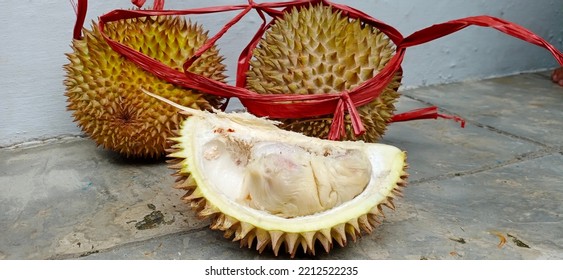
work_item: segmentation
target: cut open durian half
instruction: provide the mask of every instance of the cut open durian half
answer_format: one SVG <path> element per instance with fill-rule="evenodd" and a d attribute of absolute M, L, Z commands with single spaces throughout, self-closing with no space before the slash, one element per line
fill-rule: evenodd
<path fill-rule="evenodd" d="M 369 234 L 381 221 L 384 216 L 382 206 L 394 209 L 393 199 L 401 194 L 401 189 L 406 183 L 406 153 L 395 147 L 383 144 L 345 141 L 341 142 L 318 139 L 278 128 L 274 122 L 245 113 L 204 112 L 182 107 L 155 95 L 146 92 L 154 97 L 173 105 L 191 115 L 183 123 L 177 137 L 171 139 L 176 142 L 169 154 L 173 169 L 177 170 L 177 188 L 188 191 L 183 198 L 203 218 L 211 218 L 211 228 L 225 231 L 225 237 L 241 242 L 241 246 L 255 247 L 261 252 L 270 246 L 276 255 L 283 249 L 294 257 L 300 246 L 305 253 L 315 254 L 315 244 L 320 243 L 328 253 L 335 242 L 344 247 L 349 237 L 354 240 L 364 232 Z"/>

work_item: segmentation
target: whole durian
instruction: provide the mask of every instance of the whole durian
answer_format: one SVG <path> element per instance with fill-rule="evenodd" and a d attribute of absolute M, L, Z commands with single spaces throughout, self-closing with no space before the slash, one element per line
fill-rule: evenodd
<path fill-rule="evenodd" d="M 267 30 L 254 51 L 247 74 L 247 88 L 261 94 L 313 94 L 336 93 L 352 89 L 376 75 L 387 63 L 395 53 L 395 46 L 384 33 L 357 20 L 352 20 L 338 12 L 334 11 L 332 7 L 323 5 L 315 5 L 307 7 L 294 8 L 280 18 Z M 384 132 L 395 110 L 394 104 L 399 96 L 397 90 L 400 85 L 401 75 L 397 73 L 378 98 L 357 108 L 367 132 L 357 138 L 354 134 L 349 115 L 345 118 L 346 135 L 344 139 L 374 142 L 379 139 Z M 304 119 L 282 119 L 282 128 L 321 138 L 327 138 L 332 120 L 332 114 Z"/>
<path fill-rule="evenodd" d="M 173 85 L 142 69 L 110 48 L 100 33 L 97 24 L 93 23 L 92 30 L 83 29 L 84 37 L 80 40 L 73 40 L 72 45 L 73 53 L 67 54 L 70 63 L 64 66 L 66 73 L 65 83 L 68 109 L 73 111 L 73 117 L 83 131 L 99 145 L 129 157 L 150 157 L 155 158 L 164 155 L 168 136 L 174 130 L 178 129 L 181 118 L 175 110 L 142 93 L 140 87 L 157 91 L 167 98 L 188 107 L 207 110 L 221 105 L 224 99 Z M 207 39 L 207 33 L 199 26 L 186 21 L 181 17 L 161 16 L 123 20 L 107 23 L 104 30 L 109 37 L 165 64 L 179 71 L 183 71 L 182 65 Z M 191 66 L 190 71 L 220 81 L 225 79 L 224 73 L 225 67 L 217 49 L 214 47 L 205 53 Z"/>
<path fill-rule="evenodd" d="M 261 252 L 270 247 L 276 255 L 282 251 L 294 256 L 301 246 L 304 253 L 315 254 L 315 244 L 321 244 L 328 253 L 335 242 L 344 247 L 348 239 L 354 240 L 363 233 L 369 233 L 384 219 L 382 205 L 394 209 L 393 199 L 401 194 L 401 189 L 406 183 L 406 153 L 393 146 L 359 141 L 331 141 L 305 136 L 299 133 L 280 129 L 275 122 L 253 116 L 247 113 L 211 113 L 180 107 L 160 97 L 154 96 L 191 114 L 183 123 L 170 153 L 172 168 L 177 170 L 177 188 L 188 191 L 183 198 L 201 218 L 211 218 L 211 228 L 223 231 L 226 238 L 233 238 L 243 246 L 254 247 Z"/>

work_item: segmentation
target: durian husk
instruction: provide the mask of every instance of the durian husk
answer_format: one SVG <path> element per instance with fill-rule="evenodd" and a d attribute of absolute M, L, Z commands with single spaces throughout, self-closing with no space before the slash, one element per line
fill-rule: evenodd
<path fill-rule="evenodd" d="M 240 247 L 254 248 L 260 253 L 269 248 L 277 257 L 280 252 L 289 254 L 293 259 L 301 247 L 303 254 L 316 255 L 316 244 L 320 244 L 327 254 L 333 249 L 335 243 L 344 248 L 350 239 L 355 242 L 364 235 L 372 233 L 375 228 L 382 224 L 385 216 L 383 207 L 395 210 L 394 198 L 403 197 L 402 190 L 406 185 L 408 174 L 404 171 L 392 191 L 387 195 L 386 200 L 359 216 L 333 226 L 314 231 L 298 232 L 288 232 L 281 230 L 271 230 L 257 226 L 247 222 L 240 221 L 235 217 L 223 213 L 205 198 L 202 193 L 198 191 L 196 182 L 189 172 L 180 171 L 185 168 L 182 164 L 183 159 L 170 160 L 170 167 L 176 170 L 175 176 L 177 176 L 175 188 L 187 191 L 182 198 L 202 220 L 211 220 L 210 228 L 224 232 L 224 237 L 240 243 Z M 171 154 L 180 152 L 178 149 L 172 149 Z"/>
<path fill-rule="evenodd" d="M 395 53 L 395 47 L 392 41 L 382 32 L 357 20 L 352 20 L 336 11 L 331 6 L 314 5 L 308 7 L 294 8 L 276 21 L 266 32 L 254 51 L 247 74 L 247 88 L 261 94 L 315 94 L 338 93 L 352 89 L 373 77 L 388 63 Z M 398 71 L 380 95 L 369 103 L 356 108 L 367 131 L 363 135 L 357 136 L 353 132 L 350 116 L 346 114 L 345 121 L 346 136 L 340 140 L 362 140 L 368 142 L 376 142 L 384 133 L 395 111 L 395 103 L 400 95 L 397 91 L 401 82 L 402 74 Z M 311 118 L 301 118 L 281 119 L 282 128 L 302 133 L 306 135 L 326 139 L 329 133 L 333 115 L 325 115 Z"/>
<path fill-rule="evenodd" d="M 67 107 L 80 128 L 99 145 L 128 157 L 157 158 L 164 155 L 167 144 L 167 138 L 173 130 L 178 129 L 182 117 L 173 109 L 142 93 L 140 87 L 158 92 L 170 100 L 191 108 L 207 110 L 218 107 L 224 102 L 223 98 L 180 87 L 167 82 L 142 69 L 110 48 L 101 35 L 97 25 L 94 21 L 90 30 L 83 29 L 84 39 L 72 41 L 72 53 L 66 54 L 70 62 L 64 66 L 66 73 L 64 83 L 66 87 Z M 209 38 L 201 26 L 176 16 L 158 16 L 123 20 L 107 23 L 104 32 L 111 38 L 179 71 L 183 71 L 183 63 Z M 190 71 L 220 81 L 225 81 L 223 60 L 215 46 L 206 52 L 191 66 Z"/>
<path fill-rule="evenodd" d="M 170 168 L 174 169 L 176 178 L 175 188 L 187 191 L 182 199 L 191 206 L 200 218 L 211 220 L 211 229 L 223 231 L 225 237 L 240 242 L 241 247 L 255 248 L 261 253 L 269 247 L 276 256 L 281 252 L 294 257 L 301 248 L 304 254 L 315 255 L 319 243 L 327 253 L 337 244 L 343 247 L 350 240 L 355 241 L 364 234 L 370 234 L 385 218 L 383 207 L 395 209 L 394 199 L 402 196 L 402 189 L 406 186 L 407 174 L 406 153 L 388 145 L 357 142 L 337 142 L 307 137 L 301 134 L 279 129 L 273 121 L 257 118 L 247 113 L 236 113 L 228 114 L 220 112 L 213 114 L 205 112 L 194 114 L 192 109 L 187 115 L 192 115 L 184 121 L 180 130 L 171 139 L 174 143 L 168 151 Z M 331 146 L 362 149 L 363 145 L 373 145 L 374 149 L 381 149 L 385 152 L 380 155 L 372 155 L 379 168 L 384 168 L 375 178 L 370 192 L 342 207 L 346 214 L 330 208 L 325 212 L 317 213 L 305 220 L 300 217 L 288 220 L 257 212 L 227 199 L 225 194 L 213 192 L 213 187 L 205 186 L 218 177 L 230 178 L 232 172 L 238 173 L 245 160 L 231 159 L 237 170 L 218 170 L 208 173 L 203 172 L 201 163 L 207 160 L 216 160 L 214 151 L 212 155 L 203 147 L 219 138 L 240 139 L 246 143 L 256 143 L 251 139 L 254 134 L 274 134 L 266 137 L 264 141 L 279 141 L 286 144 L 290 138 L 297 145 L 308 145 L 312 147 L 324 149 Z M 224 186 L 228 189 L 236 189 L 235 186 Z M 233 184 L 232 180 L 226 179 L 229 183 Z M 199 146 L 200 141 L 206 145 Z M 382 165 L 386 161 L 389 166 Z"/>

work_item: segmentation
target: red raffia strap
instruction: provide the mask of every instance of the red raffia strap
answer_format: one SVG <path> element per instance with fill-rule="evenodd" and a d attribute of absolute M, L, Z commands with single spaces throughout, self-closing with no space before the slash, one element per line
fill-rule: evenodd
<path fill-rule="evenodd" d="M 442 37 L 458 31 L 473 25 L 484 27 L 490 27 L 516 38 L 526 41 L 544 48 L 550 51 L 559 64 L 563 66 L 563 54 L 542 38 L 525 28 L 521 26 L 496 17 L 486 16 L 474 16 L 450 21 L 443 23 L 434 25 L 416 32 L 407 37 L 399 44 L 399 48 L 406 48 L 428 42 Z M 420 119 L 434 119 L 439 118 L 452 119 L 457 122 L 460 122 L 462 128 L 465 126 L 465 121 L 457 116 L 452 116 L 438 113 L 437 107 L 429 107 L 421 109 L 394 115 L 390 122 L 399 122 Z"/>
<path fill-rule="evenodd" d="M 87 0 L 78 0 L 78 4 L 75 0 L 70 0 L 70 2 L 73 7 L 75 13 L 77 17 L 74 27 L 73 32 L 73 38 L 77 40 L 82 40 L 82 30 L 85 20 L 87 12 L 88 2 Z M 153 10 L 162 10 L 164 6 L 164 0 L 155 0 L 153 6 Z M 139 8 L 141 8 L 145 4 L 146 0 L 132 0 L 131 2 Z"/>
<path fill-rule="evenodd" d="M 238 10 L 244 10 L 215 36 L 196 52 L 200 54 L 210 47 L 212 42 L 216 40 L 252 8 L 276 18 L 284 12 L 274 9 L 285 6 L 285 10 L 298 6 L 302 6 L 314 3 L 320 3 L 320 0 L 298 0 L 289 2 L 255 4 L 251 1 L 246 5 L 223 6 L 198 9 L 173 11 L 167 10 L 160 11 L 150 10 L 115 10 L 100 17 L 99 28 L 107 43 L 117 52 L 123 55 L 143 69 L 152 73 L 162 79 L 174 84 L 203 91 L 225 97 L 238 97 L 251 113 L 260 116 L 266 116 L 272 118 L 303 118 L 329 114 L 333 113 L 340 99 L 340 94 L 284 95 L 271 94 L 261 95 L 241 87 L 235 87 L 221 83 L 205 77 L 193 74 L 188 71 L 181 73 L 141 53 L 111 39 L 104 32 L 105 23 L 118 20 L 155 15 L 176 15 L 199 14 Z M 351 104 L 354 108 L 366 104 L 378 96 L 393 75 L 395 69 L 399 68 L 403 57 L 398 57 L 396 64 L 390 64 L 385 68 L 392 71 L 383 71 L 373 78 L 374 81 L 384 76 L 377 84 L 378 88 L 365 88 L 361 91 L 359 87 L 349 92 L 350 99 L 346 104 Z M 343 115 L 347 110 L 351 115 L 351 119 L 359 121 L 353 126 L 357 135 L 364 132 L 357 110 L 346 109 L 352 106 L 340 106 L 342 112 L 338 115 Z M 195 60 L 194 58 L 190 58 L 186 61 L 185 70 Z M 394 38 L 401 38 L 400 33 L 390 27 L 395 34 Z M 385 25 L 374 20 L 375 24 Z M 251 52 L 247 52 L 249 60 Z M 258 39 L 262 36 L 254 36 Z"/>
<path fill-rule="evenodd" d="M 162 10 L 164 6 L 164 0 L 155 0 L 153 4 L 153 9 L 156 10 Z M 132 0 L 131 2 L 139 8 L 140 8 L 145 4 L 146 0 Z"/>
<path fill-rule="evenodd" d="M 431 26 L 415 33 L 405 38 L 394 28 L 369 16 L 362 12 L 347 6 L 333 3 L 327 0 L 298 0 L 283 2 L 257 4 L 253 0 L 249 0 L 247 5 L 232 5 L 183 10 L 162 10 L 165 0 L 155 1 L 155 10 L 115 10 L 100 17 L 99 26 L 102 35 L 110 47 L 136 64 L 143 69 L 173 84 L 228 98 L 237 96 L 248 111 L 256 115 L 274 118 L 306 118 L 330 114 L 334 114 L 334 119 L 328 139 L 339 139 L 344 128 L 344 116 L 346 112 L 350 114 L 355 135 L 365 132 L 356 108 L 366 104 L 377 98 L 390 82 L 397 71 L 400 71 L 406 48 L 428 42 L 460 30 L 471 25 L 491 27 L 510 35 L 548 49 L 562 66 L 563 64 L 563 54 L 540 37 L 520 26 L 497 18 L 486 16 L 469 17 Z M 331 6 L 351 18 L 359 19 L 385 33 L 397 46 L 396 53 L 384 68 L 374 77 L 348 92 L 329 94 L 287 95 L 271 94 L 258 94 L 245 88 L 246 75 L 253 50 L 264 33 L 283 12 L 293 8 L 318 3 Z M 177 71 L 154 59 L 109 38 L 104 32 L 104 26 L 107 22 L 148 16 L 204 14 L 242 10 L 239 14 L 225 25 L 219 32 L 198 49 L 193 57 L 187 59 L 184 65 L 184 72 Z M 256 10 L 263 22 L 250 42 L 243 50 L 238 61 L 236 86 L 226 84 L 189 72 L 188 68 L 196 59 L 208 49 L 250 10 Z M 464 125 L 464 121 L 458 117 L 439 114 L 437 108 L 431 107 L 396 115 L 391 121 L 395 122 L 419 119 L 438 118 L 454 119 Z M 77 19 L 74 36 L 78 39 L 85 15 L 86 0 L 78 0 Z M 265 13 L 274 18 L 266 24 Z M 146 1 L 132 0 L 139 6 Z"/>
<path fill-rule="evenodd" d="M 188 72 L 189 67 L 204 53 L 213 46 L 215 45 L 216 41 L 220 39 L 231 27 L 242 19 L 246 14 L 252 10 L 252 0 L 251 3 L 240 13 L 234 18 L 227 23 L 216 35 L 209 39 L 196 51 L 194 55 L 186 60 L 183 66 L 184 72 Z"/>
<path fill-rule="evenodd" d="M 71 3 L 77 16 L 77 19 L 74 26 L 73 33 L 73 38 L 77 40 L 81 40 L 82 38 L 82 30 L 84 23 L 87 11 L 88 1 L 86 0 L 78 0 L 78 2 L 71 0 Z"/>
<path fill-rule="evenodd" d="M 490 27 L 509 35 L 544 48 L 550 51 L 560 65 L 563 65 L 563 54 L 542 38 L 525 28 L 517 24 L 499 18 L 488 16 L 474 16 L 450 21 L 443 23 L 434 25 L 416 32 L 412 34 L 403 40 L 399 47 L 404 48 L 421 44 L 437 39 L 473 25 L 484 27 Z"/>
<path fill-rule="evenodd" d="M 395 114 L 392 118 L 390 122 L 401 122 L 420 119 L 436 119 L 438 118 L 451 119 L 457 122 L 459 122 L 462 128 L 465 127 L 465 120 L 461 118 L 456 116 L 452 116 L 438 113 L 438 107 L 434 106 L 418 109 L 403 113 Z"/>

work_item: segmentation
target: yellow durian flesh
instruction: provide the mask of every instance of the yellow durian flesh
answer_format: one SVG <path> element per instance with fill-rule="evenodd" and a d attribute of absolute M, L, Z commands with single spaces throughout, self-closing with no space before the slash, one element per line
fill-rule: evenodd
<path fill-rule="evenodd" d="M 313 214 L 327 210 L 350 200 L 363 191 L 370 179 L 371 173 L 371 165 L 366 156 L 357 150 L 351 150 L 331 151 L 335 154 L 327 154 L 319 155 L 309 152 L 298 146 L 277 142 L 261 142 L 254 146 L 249 162 L 246 167 L 242 183 L 241 201 L 253 208 L 266 211 L 279 216 L 288 218 Z"/>
<path fill-rule="evenodd" d="M 358 142 L 337 142 L 308 137 L 298 133 L 279 129 L 273 122 L 255 117 L 247 113 L 207 113 L 201 112 L 189 117 L 183 124 L 171 153 L 173 168 L 178 170 L 177 188 L 189 191 L 184 198 L 201 217 L 212 219 L 211 228 L 225 231 L 225 236 L 241 242 L 241 246 L 255 247 L 261 252 L 270 246 L 277 255 L 281 248 L 293 256 L 301 246 L 305 253 L 315 254 L 315 244 L 320 243 L 328 253 L 335 242 L 344 247 L 349 237 L 353 240 L 363 232 L 371 232 L 383 219 L 382 204 L 394 209 L 393 200 L 405 184 L 406 153 L 395 147 L 382 144 Z M 253 181 L 268 181 L 276 190 L 261 190 Z M 317 172 L 318 179 L 307 178 L 311 172 Z M 300 165 L 296 172 L 287 166 Z M 276 169 L 281 173 L 267 172 L 267 168 Z M 284 193 L 285 187 L 287 192 L 298 192 L 298 196 Z"/>

